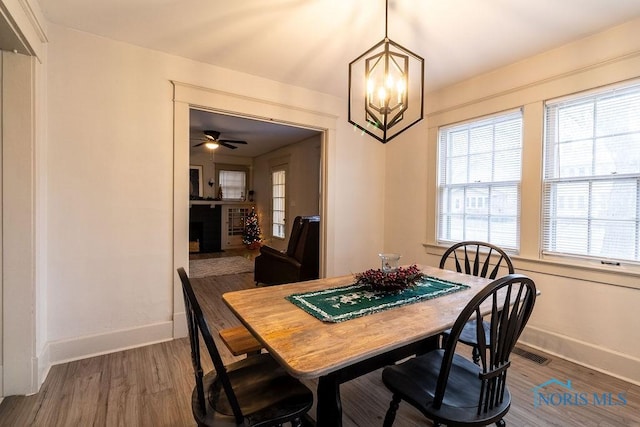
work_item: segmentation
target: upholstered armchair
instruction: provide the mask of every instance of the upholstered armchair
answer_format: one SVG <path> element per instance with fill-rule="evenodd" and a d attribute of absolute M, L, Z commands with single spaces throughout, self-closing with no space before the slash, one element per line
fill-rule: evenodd
<path fill-rule="evenodd" d="M 299 216 L 295 218 L 288 244 L 287 250 L 282 252 L 268 246 L 261 247 L 260 253 L 255 260 L 254 278 L 257 284 L 273 285 L 315 279 L 319 278 L 319 230 L 320 216 L 309 216 L 303 217 Z"/>

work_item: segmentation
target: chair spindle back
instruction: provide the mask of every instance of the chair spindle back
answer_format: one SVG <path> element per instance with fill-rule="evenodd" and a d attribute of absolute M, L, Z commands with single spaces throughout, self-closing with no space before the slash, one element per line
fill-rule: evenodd
<path fill-rule="evenodd" d="M 244 418 L 223 362 L 215 343 L 196 297 L 189 279 L 184 268 L 180 267 L 177 271 L 182 283 L 183 292 L 191 350 L 192 359 L 198 399 L 202 412 L 206 411 L 206 407 L 203 382 L 203 373 L 200 356 L 200 345 L 199 338 L 201 335 L 212 360 L 214 368 L 222 386 L 223 390 L 232 409 L 235 418 L 238 425 L 242 423 Z"/>
<path fill-rule="evenodd" d="M 500 268 L 504 262 L 509 274 L 513 274 L 515 271 L 513 264 L 507 253 L 499 247 L 489 243 L 477 241 L 464 241 L 455 244 L 448 248 L 441 258 L 439 268 L 443 269 L 449 257 L 453 256 L 455 267 L 457 272 L 493 279 L 497 277 Z M 491 271 L 492 255 L 495 260 L 495 265 Z"/>
<path fill-rule="evenodd" d="M 494 281 L 483 289 L 471 300 L 460 314 L 450 332 L 450 337 L 445 344 L 445 351 L 435 393 L 434 406 L 440 409 L 445 393 L 450 369 L 458 339 L 466 323 L 471 321 L 476 329 L 480 358 L 479 376 L 482 381 L 478 404 L 478 414 L 486 412 L 502 402 L 506 384 L 507 371 L 510 365 L 510 355 L 531 314 L 536 298 L 536 287 L 532 279 L 520 274 L 510 274 Z M 490 345 L 485 338 L 485 324 L 489 325 Z M 491 318 L 485 323 L 486 316 Z"/>

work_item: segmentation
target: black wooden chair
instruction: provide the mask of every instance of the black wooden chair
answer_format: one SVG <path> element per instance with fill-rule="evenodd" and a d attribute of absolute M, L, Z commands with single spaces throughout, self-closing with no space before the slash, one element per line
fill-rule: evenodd
<path fill-rule="evenodd" d="M 494 423 L 499 426 L 505 426 L 503 418 L 510 408 L 511 396 L 506 383 L 508 369 L 510 365 L 510 355 L 531 314 L 536 298 L 535 283 L 529 278 L 520 274 L 512 274 L 493 281 L 478 293 L 461 312 L 451 330 L 450 338 L 443 349 L 437 349 L 384 369 L 382 375 L 383 384 L 394 394 L 383 425 L 391 427 L 402 399 L 419 410 L 436 425 L 459 426 L 483 426 Z M 476 332 L 480 356 L 479 366 L 455 352 L 459 336 L 470 320 Z M 482 314 L 485 310 L 489 310 L 489 334 L 492 345 L 488 345 L 484 338 L 486 332 Z M 514 302 L 510 307 L 508 301 Z"/>
<path fill-rule="evenodd" d="M 457 272 L 493 279 L 495 279 L 501 267 L 506 267 L 508 274 L 513 274 L 515 271 L 513 264 L 507 253 L 499 247 L 489 243 L 477 241 L 463 241 L 453 245 L 447 249 L 441 258 L 439 268 L 444 269 L 447 264 L 453 263 Z M 472 353 L 474 362 L 478 363 L 478 356 L 477 341 L 474 330 L 470 327 L 464 329 L 460 335 L 459 340 L 467 345 L 472 346 Z M 450 333 L 450 330 L 443 332 L 443 342 L 447 339 Z M 487 334 L 486 340 L 490 339 Z"/>
<path fill-rule="evenodd" d="M 195 379 L 195 385 L 192 395 L 192 411 L 198 426 L 278 426 L 290 421 L 293 426 L 301 426 L 305 415 L 313 404 L 313 392 L 296 379 L 287 374 L 284 370 L 267 352 L 243 359 L 225 366 L 211 334 L 186 272 L 183 268 L 178 268 L 178 273 L 182 283 Z M 201 363 L 200 350 L 200 337 L 202 337 L 213 363 L 214 370 L 204 375 Z"/>

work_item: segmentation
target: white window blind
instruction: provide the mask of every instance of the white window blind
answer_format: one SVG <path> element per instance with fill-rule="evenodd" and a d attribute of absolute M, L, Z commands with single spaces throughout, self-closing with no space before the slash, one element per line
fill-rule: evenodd
<path fill-rule="evenodd" d="M 244 171 L 224 170 L 219 170 L 219 184 L 222 189 L 223 200 L 243 200 L 246 193 L 246 174 Z"/>
<path fill-rule="evenodd" d="M 285 170 L 274 170 L 272 173 L 272 236 L 280 238 L 285 238 L 285 214 L 286 174 Z"/>
<path fill-rule="evenodd" d="M 438 218 L 438 242 L 447 242 L 467 240 L 478 240 L 488 242 L 507 249 L 517 250 L 519 246 L 519 218 L 522 153 L 522 111 L 517 110 L 460 124 L 444 127 L 439 130 L 439 168 L 438 189 L 439 193 Z"/>
<path fill-rule="evenodd" d="M 613 88 L 546 103 L 545 157 L 543 207 L 543 253 L 567 254 L 594 258 L 639 261 L 640 245 L 639 209 L 640 179 L 640 83 L 629 86 Z"/>

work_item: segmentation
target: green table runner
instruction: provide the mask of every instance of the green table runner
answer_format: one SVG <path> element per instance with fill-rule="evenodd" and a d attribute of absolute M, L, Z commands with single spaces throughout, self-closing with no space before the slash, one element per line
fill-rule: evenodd
<path fill-rule="evenodd" d="M 339 322 L 400 306 L 438 297 L 469 288 L 465 285 L 427 276 L 414 287 L 397 293 L 391 293 L 370 290 L 366 285 L 356 284 L 310 292 L 288 295 L 286 299 L 315 317 L 326 322 Z"/>

